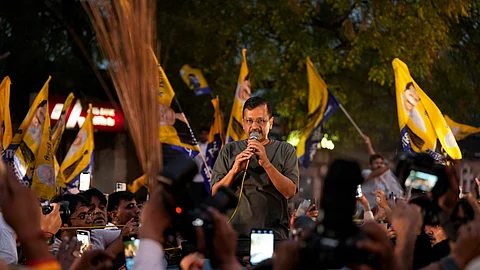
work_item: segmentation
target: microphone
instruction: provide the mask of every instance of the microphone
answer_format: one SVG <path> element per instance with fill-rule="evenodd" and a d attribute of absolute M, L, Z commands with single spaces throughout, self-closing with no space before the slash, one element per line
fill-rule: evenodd
<path fill-rule="evenodd" d="M 259 133 L 256 131 L 254 131 L 250 133 L 249 140 L 258 140 L 259 136 Z"/>

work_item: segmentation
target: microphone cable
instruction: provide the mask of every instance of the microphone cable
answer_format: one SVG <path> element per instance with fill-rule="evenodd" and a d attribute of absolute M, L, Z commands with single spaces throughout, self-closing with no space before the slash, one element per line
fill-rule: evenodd
<path fill-rule="evenodd" d="M 248 158 L 244 173 L 243 174 L 242 180 L 241 182 L 241 186 L 238 199 L 237 205 L 234 211 L 228 221 L 228 223 L 230 223 L 236 214 L 239 208 L 240 202 L 243 192 L 244 183 L 247 171 L 250 162 L 250 158 L 249 160 Z"/>

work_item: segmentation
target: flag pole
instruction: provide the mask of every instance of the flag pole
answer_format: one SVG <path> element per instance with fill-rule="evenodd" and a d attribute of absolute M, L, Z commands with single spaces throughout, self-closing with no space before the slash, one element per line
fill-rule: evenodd
<path fill-rule="evenodd" d="M 190 125 L 184 113 L 176 96 L 174 96 L 174 99 L 176 103 L 187 126 L 191 135 L 193 141 L 198 148 L 199 152 L 199 154 L 201 157 L 204 164 L 207 169 L 207 175 L 211 180 L 211 173 L 208 165 L 207 164 L 205 157 L 202 152 L 200 148 L 198 147 L 198 143 L 196 138 Z"/>
<path fill-rule="evenodd" d="M 339 101 L 339 106 L 340 108 L 352 124 L 356 129 L 363 139 L 364 135 L 365 136 L 358 126 L 347 111 L 346 110 L 340 102 Z"/>

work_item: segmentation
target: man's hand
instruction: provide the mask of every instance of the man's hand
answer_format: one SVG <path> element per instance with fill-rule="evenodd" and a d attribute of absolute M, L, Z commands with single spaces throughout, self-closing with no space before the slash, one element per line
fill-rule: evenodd
<path fill-rule="evenodd" d="M 140 232 L 140 238 L 148 238 L 161 243 L 165 230 L 170 226 L 172 219 L 171 215 L 167 210 L 165 204 L 166 200 L 168 202 L 171 198 L 163 190 L 161 186 L 152 188 L 151 197 L 144 207 L 141 215 L 142 225 Z"/>
<path fill-rule="evenodd" d="M 264 167 L 270 164 L 270 162 L 268 158 L 264 147 L 263 144 L 256 140 L 249 140 L 247 149 L 253 149 L 253 153 L 257 156 L 259 165 L 263 167 Z"/>
<path fill-rule="evenodd" d="M 60 213 L 59 214 L 60 205 L 56 204 L 57 203 L 52 203 L 53 208 L 52 212 L 47 215 L 40 214 L 40 220 L 41 230 L 44 232 L 48 232 L 54 234 L 58 233 L 57 232 L 60 228 L 62 224 Z M 41 213 L 41 209 L 40 207 L 40 211 Z"/>
<path fill-rule="evenodd" d="M 204 257 L 201 253 L 195 252 L 186 256 L 181 260 L 180 264 L 180 268 L 183 270 L 199 270 L 203 269 L 204 262 L 205 258 Z"/>
<path fill-rule="evenodd" d="M 368 145 L 366 146 L 371 146 L 371 141 L 369 137 L 365 135 L 363 136 L 364 142 Z"/>
<path fill-rule="evenodd" d="M 421 210 L 417 205 L 409 204 L 406 202 L 398 199 L 396 206 L 392 210 L 392 215 L 391 220 L 392 226 L 397 233 L 399 238 L 403 238 L 408 235 L 412 235 L 416 236 L 420 232 L 423 221 Z"/>
<path fill-rule="evenodd" d="M 377 190 L 373 192 L 372 193 L 376 195 L 376 201 L 379 206 L 384 209 L 389 208 L 386 197 L 383 191 L 381 190 Z"/>
<path fill-rule="evenodd" d="M 234 269 L 240 266 L 235 256 L 237 241 L 237 234 L 228 221 L 227 217 L 211 207 L 207 209 L 208 213 L 212 216 L 214 223 L 214 227 L 213 246 L 215 255 L 221 269 Z"/>
<path fill-rule="evenodd" d="M 40 228 L 40 212 L 38 208 L 39 203 L 33 191 L 22 185 L 17 181 L 11 170 L 8 171 L 6 175 L 0 175 L 0 197 L 4 219 L 16 233 L 21 242 L 28 241 L 32 239 L 37 239 L 43 235 Z M 0 162 L 0 166 L 2 166 L 4 170 L 6 165 L 2 162 Z"/>
<path fill-rule="evenodd" d="M 364 211 L 371 211 L 371 206 L 370 206 L 368 201 L 362 193 L 362 195 L 359 199 L 358 197 L 357 200 L 364 208 Z"/>
<path fill-rule="evenodd" d="M 75 260 L 69 270 L 106 270 L 111 269 L 113 265 L 111 260 L 115 259 L 113 255 L 107 252 L 99 250 L 89 251 L 85 253 L 80 257 Z"/>
<path fill-rule="evenodd" d="M 121 236 L 128 236 L 138 234 L 138 224 L 133 218 L 129 220 L 122 229 L 121 232 Z"/>
<path fill-rule="evenodd" d="M 80 257 L 80 252 L 81 242 L 77 241 L 76 237 L 71 238 L 73 239 L 64 238 L 59 248 L 58 252 L 56 256 L 58 261 L 62 267 L 62 269 L 69 269 L 75 260 L 79 257 Z"/>
<path fill-rule="evenodd" d="M 361 226 L 361 230 L 366 234 L 368 238 L 364 240 L 357 242 L 357 247 L 360 249 L 365 250 L 372 254 L 376 255 L 378 257 L 379 261 L 378 269 L 392 269 L 394 259 L 393 246 L 391 242 L 385 233 L 385 230 L 381 228 L 381 226 L 376 223 L 368 222 Z M 363 268 L 368 268 L 364 266 Z"/>
<path fill-rule="evenodd" d="M 248 147 L 247 149 L 243 151 L 236 156 L 234 164 L 231 170 L 235 175 L 236 175 L 246 168 L 247 160 L 249 160 L 254 154 Z"/>
<path fill-rule="evenodd" d="M 459 229 L 459 233 L 458 238 L 453 249 L 451 253 L 452 258 L 454 259 L 459 267 L 459 269 L 463 269 L 472 259 L 480 255 L 480 220 L 475 220 L 464 225 Z"/>

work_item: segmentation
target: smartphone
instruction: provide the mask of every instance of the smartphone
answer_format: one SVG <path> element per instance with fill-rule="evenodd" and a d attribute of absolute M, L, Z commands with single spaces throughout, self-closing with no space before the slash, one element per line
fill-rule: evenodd
<path fill-rule="evenodd" d="M 140 239 L 137 238 L 137 236 L 125 236 L 124 238 L 123 236 L 124 252 L 126 263 L 126 269 L 128 270 L 132 270 L 133 268 L 134 263 L 134 259 L 136 255 L 140 243 Z"/>
<path fill-rule="evenodd" d="M 363 195 L 361 185 L 358 185 L 356 191 L 356 197 L 357 199 L 362 197 Z"/>
<path fill-rule="evenodd" d="M 79 189 L 81 191 L 85 191 L 89 189 L 90 188 L 91 176 L 90 172 L 83 172 L 80 174 L 80 178 Z"/>
<path fill-rule="evenodd" d="M 251 243 L 250 250 L 250 262 L 252 265 L 256 265 L 263 261 L 272 257 L 274 250 L 274 234 L 272 230 L 266 229 L 252 229 L 250 236 Z"/>
<path fill-rule="evenodd" d="M 125 191 L 127 190 L 127 186 L 126 183 L 117 182 L 116 181 L 115 192 L 121 191 Z"/>
<path fill-rule="evenodd" d="M 311 201 L 307 199 L 305 199 L 298 207 L 296 212 L 295 215 L 297 217 L 301 216 L 306 215 L 306 213 L 311 203 Z"/>
<path fill-rule="evenodd" d="M 405 182 L 405 186 L 414 189 L 419 190 L 425 192 L 430 192 L 433 188 L 438 180 L 438 176 L 428 173 L 419 171 L 411 170 L 409 175 Z"/>
<path fill-rule="evenodd" d="M 78 241 L 81 242 L 80 252 L 83 253 L 88 250 L 89 247 L 91 243 L 90 238 L 90 232 L 85 230 L 77 230 L 76 234 L 77 238 Z"/>

